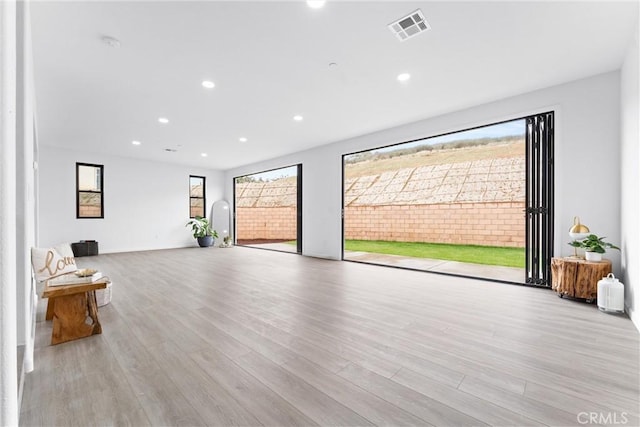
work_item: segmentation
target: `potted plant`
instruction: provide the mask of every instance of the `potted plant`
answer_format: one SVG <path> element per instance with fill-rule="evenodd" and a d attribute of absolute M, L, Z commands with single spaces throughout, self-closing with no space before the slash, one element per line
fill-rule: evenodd
<path fill-rule="evenodd" d="M 213 245 L 214 239 L 218 237 L 217 232 L 211 228 L 210 222 L 206 217 L 197 216 L 186 223 L 185 227 L 191 226 L 194 238 L 196 238 L 200 247 L 209 247 Z"/>
<path fill-rule="evenodd" d="M 581 240 L 577 240 L 569 243 L 569 245 L 578 248 L 583 248 L 585 251 L 585 257 L 587 261 L 601 261 L 602 255 L 606 250 L 607 248 L 619 250 L 619 247 L 605 241 L 604 242 L 605 237 L 599 237 L 594 234 L 589 234 L 587 237 Z"/>

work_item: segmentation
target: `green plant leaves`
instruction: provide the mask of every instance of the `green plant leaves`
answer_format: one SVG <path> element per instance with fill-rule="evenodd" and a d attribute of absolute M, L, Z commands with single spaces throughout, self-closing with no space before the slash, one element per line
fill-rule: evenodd
<path fill-rule="evenodd" d="M 197 216 L 185 224 L 185 227 L 191 226 L 194 238 L 197 238 L 209 236 L 216 238 L 219 236 L 216 231 L 212 229 L 210 222 L 206 217 Z"/>
<path fill-rule="evenodd" d="M 578 248 L 582 248 L 590 252 L 601 253 L 605 253 L 606 248 L 620 250 L 618 247 L 603 240 L 607 237 L 599 237 L 594 234 L 589 234 L 585 239 L 569 242 L 570 246 Z"/>

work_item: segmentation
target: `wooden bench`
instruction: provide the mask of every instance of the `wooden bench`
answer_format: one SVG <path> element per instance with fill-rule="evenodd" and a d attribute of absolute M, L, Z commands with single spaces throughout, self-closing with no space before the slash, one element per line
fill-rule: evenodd
<path fill-rule="evenodd" d="M 46 282 L 43 293 L 43 298 L 48 298 L 46 320 L 53 320 L 53 326 L 51 344 L 53 345 L 93 335 L 103 333 L 98 317 L 98 311 L 95 290 L 106 288 L 109 282 L 105 280 L 97 283 L 50 286 Z"/>

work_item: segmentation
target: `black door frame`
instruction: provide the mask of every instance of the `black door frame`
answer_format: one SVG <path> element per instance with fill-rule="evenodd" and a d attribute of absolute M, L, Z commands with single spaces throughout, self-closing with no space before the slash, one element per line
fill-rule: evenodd
<path fill-rule="evenodd" d="M 302 163 L 270 169 L 242 175 L 234 176 L 232 179 L 233 195 L 233 223 L 234 237 L 233 239 L 234 245 L 253 248 L 256 249 L 268 250 L 286 253 L 302 254 L 302 227 L 303 223 L 302 204 L 303 200 L 302 195 Z M 281 169 L 285 169 L 296 166 L 296 186 L 297 184 L 296 198 L 296 252 L 284 251 L 267 248 L 262 248 L 254 246 L 240 245 L 237 244 L 237 232 L 236 179 L 246 176 L 269 172 Z"/>
<path fill-rule="evenodd" d="M 551 259 L 553 255 L 554 235 L 553 219 L 554 209 L 553 203 L 554 197 L 554 179 L 553 164 L 554 142 L 554 111 L 519 117 L 483 125 L 372 148 L 342 154 L 342 160 L 341 226 L 342 230 L 341 251 L 341 260 L 345 261 L 383 266 L 443 275 L 477 279 L 494 282 L 541 287 L 551 287 Z M 525 275 L 522 282 L 515 282 L 451 273 L 430 271 L 406 267 L 371 263 L 365 261 L 349 260 L 344 258 L 345 240 L 345 157 L 351 155 L 394 146 L 471 130 L 518 120 L 525 120 L 525 125 L 529 124 L 529 119 L 545 117 L 545 122 L 550 124 L 539 128 L 535 138 L 539 144 L 537 150 L 530 150 L 528 126 L 525 132 L 526 192 L 525 201 Z M 529 162 L 538 158 L 534 154 L 539 154 L 544 161 L 540 159 L 535 163 L 537 172 L 536 178 L 541 180 L 535 188 L 542 194 L 536 201 L 544 204 L 534 209 L 529 203 L 529 188 L 532 180 L 530 175 Z M 536 261 L 537 275 L 532 271 L 534 257 Z M 541 250 L 541 256 L 533 256 L 533 250 Z M 532 248 L 530 242 L 534 241 L 536 235 L 536 247 Z M 533 230 L 531 223 L 536 221 L 538 226 Z M 540 235 L 544 231 L 544 236 Z"/>
<path fill-rule="evenodd" d="M 553 166 L 554 140 L 554 112 L 549 112 L 526 117 L 526 178 L 525 232 L 526 248 L 526 284 L 536 286 L 551 287 L 551 259 L 553 255 L 554 215 L 554 170 Z"/>

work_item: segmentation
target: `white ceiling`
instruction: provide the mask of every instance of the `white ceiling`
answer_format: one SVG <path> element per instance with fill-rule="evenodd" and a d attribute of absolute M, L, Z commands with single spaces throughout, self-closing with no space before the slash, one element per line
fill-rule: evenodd
<path fill-rule="evenodd" d="M 204 2 L 94 2 L 32 2 L 32 18 L 39 144 L 218 169 L 227 169 L 399 125 L 521 93 L 620 68 L 638 19 L 638 2 L 472 2 L 328 1 L 325 7 L 314 11 L 303 0 L 282 2 Z M 398 41 L 386 25 L 420 7 L 433 29 L 405 42 Z M 121 40 L 121 48 L 110 48 L 100 40 L 105 35 Z M 409 83 L 401 84 L 395 78 L 402 71 L 412 74 Z M 217 87 L 208 91 L 200 85 L 203 79 L 213 80 Z M 168 117 L 171 123 L 161 126 L 156 118 Z M 304 116 L 302 123 L 291 120 L 296 113 Z M 143 145 L 133 146 L 131 140 L 140 140 Z M 164 148 L 179 150 L 168 154 Z"/>

